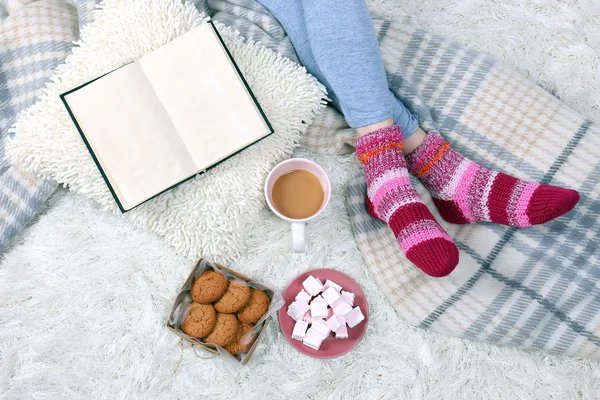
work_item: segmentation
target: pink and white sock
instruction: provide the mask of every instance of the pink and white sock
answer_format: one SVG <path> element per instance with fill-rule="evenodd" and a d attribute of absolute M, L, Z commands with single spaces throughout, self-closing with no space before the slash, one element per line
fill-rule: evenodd
<path fill-rule="evenodd" d="M 434 202 L 443 218 L 450 223 L 463 224 L 486 221 L 518 227 L 525 227 L 544 223 L 559 217 L 572 209 L 578 203 L 579 195 L 576 191 L 518 179 L 503 173 L 492 171 L 477 164 L 451 148 L 449 144 L 436 132 L 429 132 L 424 142 L 411 154 L 406 158 L 410 172 L 419 178 L 432 194 Z"/>
<path fill-rule="evenodd" d="M 436 277 L 446 276 L 458 265 L 459 251 L 453 241 L 437 222 L 420 197 L 411 185 L 405 159 L 402 152 L 403 137 L 398 126 L 391 126 L 370 133 L 357 139 L 356 143 L 357 157 L 364 167 L 368 189 L 368 206 L 375 215 L 389 225 L 406 257 L 428 275 Z"/>

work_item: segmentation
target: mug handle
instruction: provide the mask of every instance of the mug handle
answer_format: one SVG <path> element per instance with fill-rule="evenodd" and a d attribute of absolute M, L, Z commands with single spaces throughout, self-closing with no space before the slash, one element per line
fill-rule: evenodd
<path fill-rule="evenodd" d="M 303 253 L 306 247 L 305 226 L 305 222 L 292 222 L 292 231 L 293 253 Z"/>

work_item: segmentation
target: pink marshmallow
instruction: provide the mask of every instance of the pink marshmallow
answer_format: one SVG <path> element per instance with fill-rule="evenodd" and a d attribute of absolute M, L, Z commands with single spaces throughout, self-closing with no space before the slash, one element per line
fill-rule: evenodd
<path fill-rule="evenodd" d="M 354 293 L 346 291 L 342 291 L 341 294 L 342 299 L 352 306 L 354 305 L 355 296 Z"/>
<path fill-rule="evenodd" d="M 304 301 L 308 303 L 310 302 L 311 297 L 306 291 L 302 290 L 298 293 L 298 294 L 295 299 L 297 301 L 302 300 L 300 301 Z"/>
<path fill-rule="evenodd" d="M 346 315 L 352 311 L 352 306 L 345 302 L 343 302 L 343 303 L 337 306 L 333 309 L 334 314 L 340 315 L 345 317 Z"/>
<path fill-rule="evenodd" d="M 323 341 L 316 333 L 312 331 L 311 327 L 306 333 L 303 340 L 303 344 L 307 345 L 315 350 L 319 350 L 320 347 Z"/>
<path fill-rule="evenodd" d="M 335 333 L 336 340 L 337 339 L 347 339 L 348 337 L 348 332 L 347 327 L 345 324 L 341 326 L 340 327 Z"/>
<path fill-rule="evenodd" d="M 303 320 L 309 323 L 310 324 L 312 324 L 315 319 L 312 316 L 310 310 L 304 315 Z"/>
<path fill-rule="evenodd" d="M 323 285 L 319 280 L 310 275 L 302 284 L 304 288 L 309 295 L 314 296 L 318 295 L 322 290 L 323 289 Z"/>
<path fill-rule="evenodd" d="M 310 305 L 310 309 L 311 315 L 313 319 L 318 318 L 325 318 L 328 316 L 327 305 L 325 302 L 315 302 L 313 301 Z"/>
<path fill-rule="evenodd" d="M 345 325 L 345 318 L 337 315 L 334 315 L 326 321 L 329 328 L 331 331 L 335 332 L 343 325 Z"/>
<path fill-rule="evenodd" d="M 354 307 L 351 312 L 346 315 L 346 321 L 348 325 L 350 328 L 354 328 L 356 326 L 365 319 L 364 315 L 362 313 L 361 309 L 358 307 Z"/>
<path fill-rule="evenodd" d="M 340 305 L 345 302 L 344 298 L 341 296 L 330 306 L 333 308 L 334 308 Z"/>
<path fill-rule="evenodd" d="M 321 302 L 326 303 L 326 302 L 322 296 L 320 295 L 316 296 L 310 303 L 310 304 L 317 303 Z"/>
<path fill-rule="evenodd" d="M 308 328 L 308 323 L 305 321 L 301 320 L 297 321 L 294 327 L 292 335 L 292 338 L 296 340 L 301 341 L 304 339 L 306 332 Z"/>
<path fill-rule="evenodd" d="M 326 280 L 325 285 L 324 283 L 323 291 L 327 290 L 329 287 L 333 287 L 338 293 L 342 290 L 342 287 L 336 283 L 330 280 Z"/>
<path fill-rule="evenodd" d="M 288 308 L 287 313 L 290 317 L 296 321 L 301 320 L 309 309 L 309 307 L 308 303 L 301 301 L 295 301 L 290 304 Z"/>
<path fill-rule="evenodd" d="M 312 327 L 311 325 L 310 331 L 313 331 L 321 340 L 325 340 L 329 335 L 331 331 L 328 325 L 324 320 L 320 319 L 314 321 Z"/>
<path fill-rule="evenodd" d="M 338 293 L 334 287 L 329 287 L 328 289 L 323 292 L 322 296 L 325 301 L 332 307 L 334 307 L 334 304 L 339 301 L 340 298 L 341 300 L 341 295 Z"/>

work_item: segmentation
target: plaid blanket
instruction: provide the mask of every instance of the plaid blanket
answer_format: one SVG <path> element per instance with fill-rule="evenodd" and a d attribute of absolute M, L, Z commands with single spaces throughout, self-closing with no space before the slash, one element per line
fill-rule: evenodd
<path fill-rule="evenodd" d="M 388 227 L 368 214 L 364 204 L 367 188 L 361 175 L 348 184 L 347 203 L 353 229 L 367 269 L 401 317 L 414 326 L 468 339 L 562 354 L 600 358 L 600 232 L 595 225 L 600 213 L 600 128 L 570 109 L 544 90 L 487 55 L 409 26 L 374 18 L 390 86 L 412 112 L 418 114 L 423 129 L 440 131 L 458 150 L 480 164 L 531 180 L 579 189 L 582 197 L 576 209 L 564 217 L 543 226 L 521 229 L 485 224 L 462 226 L 443 224 L 461 250 L 461 264 L 448 278 L 437 279 L 426 276 L 406 259 Z M 245 35 L 290 56 L 289 42 L 278 24 L 263 7 L 251 0 L 208 0 L 208 5 L 217 12 L 214 18 L 234 26 Z M 302 146 L 313 151 L 333 155 L 353 153 L 354 134 L 336 109 L 329 107 L 315 121 L 303 139 Z M 429 194 L 415 178 L 414 184 L 440 221 Z"/>
<path fill-rule="evenodd" d="M 461 252 L 461 262 L 456 271 L 445 279 L 429 278 L 411 265 L 399 250 L 392 233 L 386 226 L 369 216 L 364 205 L 366 190 L 364 179 L 359 177 L 350 182 L 347 197 L 348 208 L 357 241 L 369 270 L 397 311 L 404 319 L 415 326 L 468 339 L 570 355 L 600 358 L 600 250 L 599 246 L 600 232 L 596 225 L 600 212 L 600 128 L 537 86 L 488 56 L 411 27 L 384 23 L 378 24 L 381 46 L 391 87 L 412 111 L 419 114 L 423 128 L 438 130 L 459 150 L 480 164 L 531 180 L 578 189 L 583 197 L 576 209 L 564 217 L 542 226 L 520 229 L 488 224 L 465 226 L 444 225 L 455 240 Z M 422 194 L 433 208 L 428 192 L 421 189 Z"/>
<path fill-rule="evenodd" d="M 95 6 L 94 0 L 76 0 L 72 2 L 60 0 L 44 0 L 40 1 L 24 0 L 10 1 L 0 1 L 0 250 L 6 246 L 14 235 L 18 233 L 43 206 L 46 200 L 56 190 L 56 183 L 43 180 L 16 165 L 10 165 L 5 156 L 4 145 L 9 129 L 14 123 L 19 112 L 33 104 L 56 66 L 63 61 L 69 52 L 73 41 L 78 38 L 80 26 L 91 20 L 92 11 Z"/>
<path fill-rule="evenodd" d="M 594 227 L 600 213 L 599 163 L 600 129 L 532 83 L 484 54 L 413 28 L 374 18 L 391 87 L 412 111 L 418 114 L 425 129 L 437 129 L 459 150 L 480 164 L 525 178 L 575 188 L 583 194 L 579 206 L 567 216 L 543 226 L 520 230 L 489 224 L 466 226 L 445 226 L 461 250 L 461 264 L 449 278 L 431 279 L 411 265 L 399 250 L 394 237 L 386 226 L 368 215 L 363 204 L 366 191 L 363 176 L 358 177 L 349 183 L 347 199 L 353 229 L 368 270 L 401 316 L 415 326 L 468 339 L 579 356 L 600 358 L 600 295 L 600 268 L 599 231 Z M 247 37 L 298 61 L 290 42 L 282 28 L 266 9 L 253 0 L 195 0 L 196 6 L 217 20 L 234 27 Z M 41 88 L 44 78 L 16 80 L 32 72 L 47 72 L 62 59 L 71 39 L 62 41 L 63 48 L 51 49 L 52 44 L 41 39 L 49 30 L 41 29 L 28 40 L 38 40 L 38 51 L 56 54 L 53 63 L 42 64 L 52 56 L 36 57 L 33 45 L 14 54 L 29 57 L 29 61 L 9 65 L 29 65 L 35 60 L 41 63 L 15 70 L 9 80 L 6 74 L 6 50 L 0 76 L 2 108 L 16 110 L 15 82 L 37 82 L 29 86 L 31 91 Z M 303 139 L 302 146 L 313 151 L 334 155 L 352 153 L 354 135 L 337 111 L 330 107 L 313 124 Z M 76 7 L 57 0 L 39 0 L 38 24 L 60 14 L 65 18 L 59 27 L 72 26 L 70 33 L 75 38 L 78 26 L 87 20 L 90 1 L 75 2 Z M 52 184 L 38 182 L 32 177 L 28 190 L 9 194 L 14 203 L 24 198 L 26 204 L 37 204 L 30 199 L 44 197 L 53 190 Z M 4 30 L 7 20 L 15 16 L 0 8 L 0 15 L 9 15 L 0 28 L 2 41 L 13 38 Z M 0 124 L 3 134 L 16 114 L 13 110 Z M 13 211 L 3 209 L 1 219 L 16 221 Z M 430 197 L 418 182 L 413 181 L 426 201 L 433 207 Z M 35 206 L 18 208 L 34 215 Z M 4 228 L 0 242 L 7 236 Z M 46 192 L 35 187 L 47 186 Z"/>

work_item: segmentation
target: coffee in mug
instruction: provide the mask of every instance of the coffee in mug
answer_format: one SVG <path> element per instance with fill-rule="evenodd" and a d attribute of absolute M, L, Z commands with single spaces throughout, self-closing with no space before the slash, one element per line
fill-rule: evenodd
<path fill-rule="evenodd" d="M 299 169 L 297 170 L 292 170 L 282 175 L 275 181 L 272 191 L 273 206 L 283 215 L 292 219 L 303 219 L 311 217 L 319 211 L 324 200 L 325 194 L 321 182 L 318 177 L 308 171 Z"/>
<path fill-rule="evenodd" d="M 305 227 L 306 223 L 321 213 L 326 207 L 331 197 L 331 185 L 326 173 L 319 165 L 310 160 L 299 158 L 293 158 L 279 164 L 269 173 L 265 185 L 265 195 L 267 203 L 273 212 L 279 217 L 291 223 L 292 237 L 292 248 L 295 253 L 305 252 L 306 244 Z"/>

